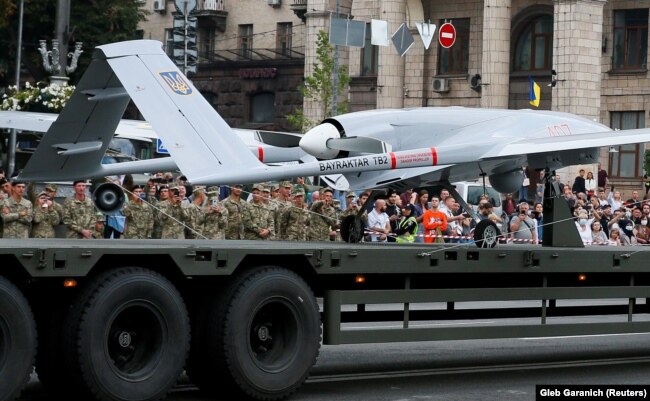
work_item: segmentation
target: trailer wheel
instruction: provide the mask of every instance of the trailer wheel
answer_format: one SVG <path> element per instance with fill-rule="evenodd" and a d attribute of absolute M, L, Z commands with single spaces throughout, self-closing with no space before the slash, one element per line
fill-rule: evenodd
<path fill-rule="evenodd" d="M 235 387 L 246 396 L 258 400 L 278 400 L 287 397 L 298 389 L 306 379 L 318 356 L 321 338 L 320 314 L 314 295 L 306 282 L 296 274 L 286 269 L 275 267 L 268 267 L 256 271 L 238 284 L 228 305 L 222 325 L 223 332 L 222 349 L 226 371 Z M 211 319 L 211 323 L 219 325 L 216 320 Z"/>
<path fill-rule="evenodd" d="M 123 268 L 112 272 L 96 282 L 96 286 L 85 301 L 80 316 L 75 340 L 77 347 L 76 359 L 82 384 L 99 400 L 157 400 L 163 398 L 176 382 L 183 368 L 187 355 L 190 339 L 189 318 L 182 297 L 172 283 L 158 273 L 139 268 Z"/>
<path fill-rule="evenodd" d="M 486 219 L 479 222 L 475 228 L 474 233 L 474 240 L 476 245 L 480 248 L 492 248 L 496 246 L 500 233 L 498 228 L 495 223 L 491 221 Z"/>
<path fill-rule="evenodd" d="M 37 342 L 36 324 L 29 303 L 22 293 L 15 285 L 5 278 L 0 276 L 0 400 L 13 400 L 17 397 L 29 378 L 33 368 Z"/>

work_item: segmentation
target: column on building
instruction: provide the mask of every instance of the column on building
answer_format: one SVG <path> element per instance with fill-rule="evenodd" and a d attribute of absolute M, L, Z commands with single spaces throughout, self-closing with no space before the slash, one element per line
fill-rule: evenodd
<path fill-rule="evenodd" d="M 600 120 L 600 102 L 602 38 L 603 10 L 606 0 L 554 0 L 554 29 L 553 66 L 557 74 L 558 82 L 554 88 L 552 110 L 572 113 L 592 119 Z"/>
<path fill-rule="evenodd" d="M 509 92 L 510 62 L 511 10 L 511 0 L 484 0 L 483 17 L 483 28 L 481 74 L 481 82 L 487 84 L 481 87 L 481 98 L 480 105 L 484 108 L 508 108 Z"/>
<path fill-rule="evenodd" d="M 601 99 L 600 95 L 601 79 L 603 10 L 606 0 L 554 0 L 554 24 L 553 67 L 557 73 L 558 82 L 554 88 L 552 110 L 572 113 L 591 119 L 600 121 L 600 111 Z M 570 180 L 577 175 L 580 168 L 593 171 L 595 166 L 585 166 L 579 165 L 566 168 L 564 173 Z M 601 152 L 601 158 L 606 163 L 607 155 L 605 148 Z"/>
<path fill-rule="evenodd" d="M 379 47 L 377 105 L 378 108 L 400 108 L 404 107 L 404 88 L 405 60 L 395 50 L 393 46 Z M 383 20 L 388 21 L 389 33 L 394 32 L 402 23 L 406 22 L 406 0 L 396 0 L 392 1 L 381 1 L 379 14 Z"/>
<path fill-rule="evenodd" d="M 407 23 L 411 33 L 414 37 L 415 43 L 405 56 L 404 89 L 405 87 L 403 107 L 413 107 L 426 106 L 425 102 L 429 81 L 425 82 L 425 49 L 421 38 L 415 24 L 419 22 L 425 21 L 423 9 L 421 0 L 406 0 Z"/>
<path fill-rule="evenodd" d="M 323 30 L 329 32 L 330 16 L 335 14 L 337 7 L 337 0 L 308 0 L 307 6 L 306 21 L 305 59 L 304 74 L 305 77 L 312 75 L 314 71 L 314 65 L 317 61 L 317 39 L 319 31 Z M 303 99 L 303 110 L 305 117 L 310 120 L 319 122 L 325 117 L 322 104 L 317 100 Z M 341 16 L 347 17 L 350 13 L 352 0 L 338 0 L 339 11 Z M 339 45 L 339 65 L 348 65 L 349 59 L 349 53 L 348 48 Z M 347 91 L 340 99 L 345 100 L 347 95 Z"/>

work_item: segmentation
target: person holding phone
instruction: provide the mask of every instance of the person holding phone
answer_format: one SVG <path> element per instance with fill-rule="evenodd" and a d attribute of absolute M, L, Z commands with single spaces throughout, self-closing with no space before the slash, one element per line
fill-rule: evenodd
<path fill-rule="evenodd" d="M 33 211 L 33 218 L 30 238 L 56 238 L 54 227 L 59 224 L 61 217 L 53 206 L 53 201 L 46 191 L 38 193 L 36 200 L 36 205 Z"/>
<path fill-rule="evenodd" d="M 203 235 L 206 239 L 219 240 L 225 240 L 225 230 L 227 226 L 229 214 L 228 209 L 220 205 L 219 200 L 220 188 L 216 186 L 212 186 L 207 188 L 206 194 L 207 198 L 206 206 L 204 208 L 205 218 L 204 216 Z"/>

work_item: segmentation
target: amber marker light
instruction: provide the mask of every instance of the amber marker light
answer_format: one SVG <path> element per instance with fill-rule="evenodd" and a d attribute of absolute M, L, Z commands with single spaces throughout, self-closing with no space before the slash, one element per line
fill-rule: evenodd
<path fill-rule="evenodd" d="M 75 279 L 65 279 L 63 283 L 64 288 L 71 288 L 76 287 L 78 283 L 77 282 Z"/>
<path fill-rule="evenodd" d="M 578 277 L 578 281 L 586 281 L 587 277 L 586 274 L 579 274 Z"/>
<path fill-rule="evenodd" d="M 355 279 L 355 283 L 360 284 L 361 284 L 365 283 L 365 279 L 366 280 L 364 275 L 356 275 Z"/>

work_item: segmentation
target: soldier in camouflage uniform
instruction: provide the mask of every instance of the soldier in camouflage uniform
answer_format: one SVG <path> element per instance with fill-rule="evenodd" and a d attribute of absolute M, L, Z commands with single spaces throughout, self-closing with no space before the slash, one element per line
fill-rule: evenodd
<path fill-rule="evenodd" d="M 280 221 L 281 231 L 283 235 L 282 240 L 297 241 L 307 241 L 307 233 L 310 220 L 310 215 L 309 211 L 305 209 L 304 192 L 299 188 L 295 188 L 292 190 L 293 202 L 294 206 L 283 213 Z"/>
<path fill-rule="evenodd" d="M 11 182 L 4 177 L 0 179 L 0 212 L 1 214 L 3 204 L 4 206 L 4 201 L 10 197 L 12 192 L 11 187 Z M 4 236 L 3 235 L 3 228 L 4 224 L 1 217 L 0 219 L 0 237 Z"/>
<path fill-rule="evenodd" d="M 312 241 L 326 241 L 335 238 L 336 234 L 337 221 L 335 209 L 332 205 L 333 191 L 329 188 L 322 189 L 321 199 L 313 204 L 311 210 L 308 239 Z"/>
<path fill-rule="evenodd" d="M 193 199 L 190 204 L 184 206 L 186 210 L 187 218 L 187 226 L 185 230 L 185 238 L 190 239 L 199 239 L 204 237 L 203 232 L 205 220 L 205 213 L 203 208 L 203 204 L 206 198 L 205 191 L 205 187 L 201 186 L 198 186 L 192 190 Z"/>
<path fill-rule="evenodd" d="M 219 187 L 208 187 L 207 197 L 208 197 L 207 203 L 204 209 L 205 218 L 203 228 L 203 236 L 208 239 L 219 240 L 225 239 L 225 232 L 228 222 L 228 210 L 220 205 L 218 201 L 219 191 Z"/>
<path fill-rule="evenodd" d="M 123 207 L 123 213 L 126 219 L 124 239 L 148 239 L 152 238 L 154 219 L 154 211 L 153 207 L 146 203 L 143 198 L 146 196 L 143 185 L 137 185 L 132 188 L 129 202 Z"/>
<path fill-rule="evenodd" d="M 170 194 L 168 185 L 161 185 L 158 189 L 158 195 L 159 199 L 155 201 L 152 205 L 154 208 L 154 226 L 152 236 L 152 238 L 156 239 L 160 239 L 162 234 L 162 222 L 160 216 L 160 210 L 159 206 L 161 202 L 169 200 L 169 196 Z"/>
<path fill-rule="evenodd" d="M 105 223 L 106 218 L 105 217 L 102 213 L 98 212 L 96 214 L 93 230 L 91 235 L 93 239 L 104 239 Z"/>
<path fill-rule="evenodd" d="M 12 193 L 11 197 L 6 198 L 3 202 L 2 211 L 2 218 L 4 226 L 3 238 L 29 238 L 29 234 L 33 217 L 32 212 L 32 203 L 23 197 L 26 188 L 26 184 L 18 181 L 11 182 Z"/>
<path fill-rule="evenodd" d="M 59 215 L 60 220 L 57 224 L 61 224 L 64 214 L 63 205 L 57 202 L 56 203 L 57 189 L 57 184 L 46 184 L 44 188 L 44 192 L 51 198 L 52 202 L 51 206 Z"/>
<path fill-rule="evenodd" d="M 269 240 L 273 238 L 275 233 L 274 220 L 271 211 L 266 206 L 262 195 L 263 185 L 259 184 L 255 184 L 252 191 L 253 199 L 243 216 L 244 234 L 244 239 L 251 240 L 255 240 L 260 239 L 265 240 Z"/>
<path fill-rule="evenodd" d="M 95 222 L 95 208 L 90 198 L 86 194 L 86 181 L 77 180 L 73 183 L 75 194 L 65 200 L 63 207 L 64 211 L 63 220 L 68 229 L 67 238 L 88 239 L 92 238 L 94 224 Z"/>
<path fill-rule="evenodd" d="M 228 210 L 228 223 L 225 232 L 225 239 L 243 239 L 244 235 L 243 216 L 249 205 L 241 199 L 242 188 L 242 184 L 236 184 L 231 186 L 231 193 L 229 197 L 221 201 L 221 208 Z"/>
<path fill-rule="evenodd" d="M 44 190 L 36 196 L 36 204 L 33 210 L 33 222 L 30 237 L 33 238 L 53 238 L 56 236 L 54 226 L 58 225 L 61 219 L 61 217 L 53 206 L 54 202 Z"/>
<path fill-rule="evenodd" d="M 277 220 L 277 210 L 279 206 L 271 196 L 272 184 L 268 183 L 264 185 L 263 184 L 262 197 L 265 206 L 270 212 L 271 216 L 273 219 L 273 225 L 275 234 L 273 240 L 279 240 L 280 238 L 278 234 L 279 226 Z"/>
<path fill-rule="evenodd" d="M 293 203 L 291 200 L 291 191 L 294 185 L 289 181 L 282 181 L 279 186 L 279 192 L 277 197 L 274 202 L 275 206 L 275 229 L 276 235 L 280 238 L 284 237 L 283 236 L 279 222 L 283 213 L 293 207 Z"/>
<path fill-rule="evenodd" d="M 168 200 L 162 201 L 158 204 L 159 210 L 159 214 L 162 227 L 161 238 L 166 239 L 185 239 L 185 224 L 187 221 L 187 215 L 186 210 L 182 205 L 178 187 L 175 185 L 170 185 L 169 189 L 170 195 Z"/>

